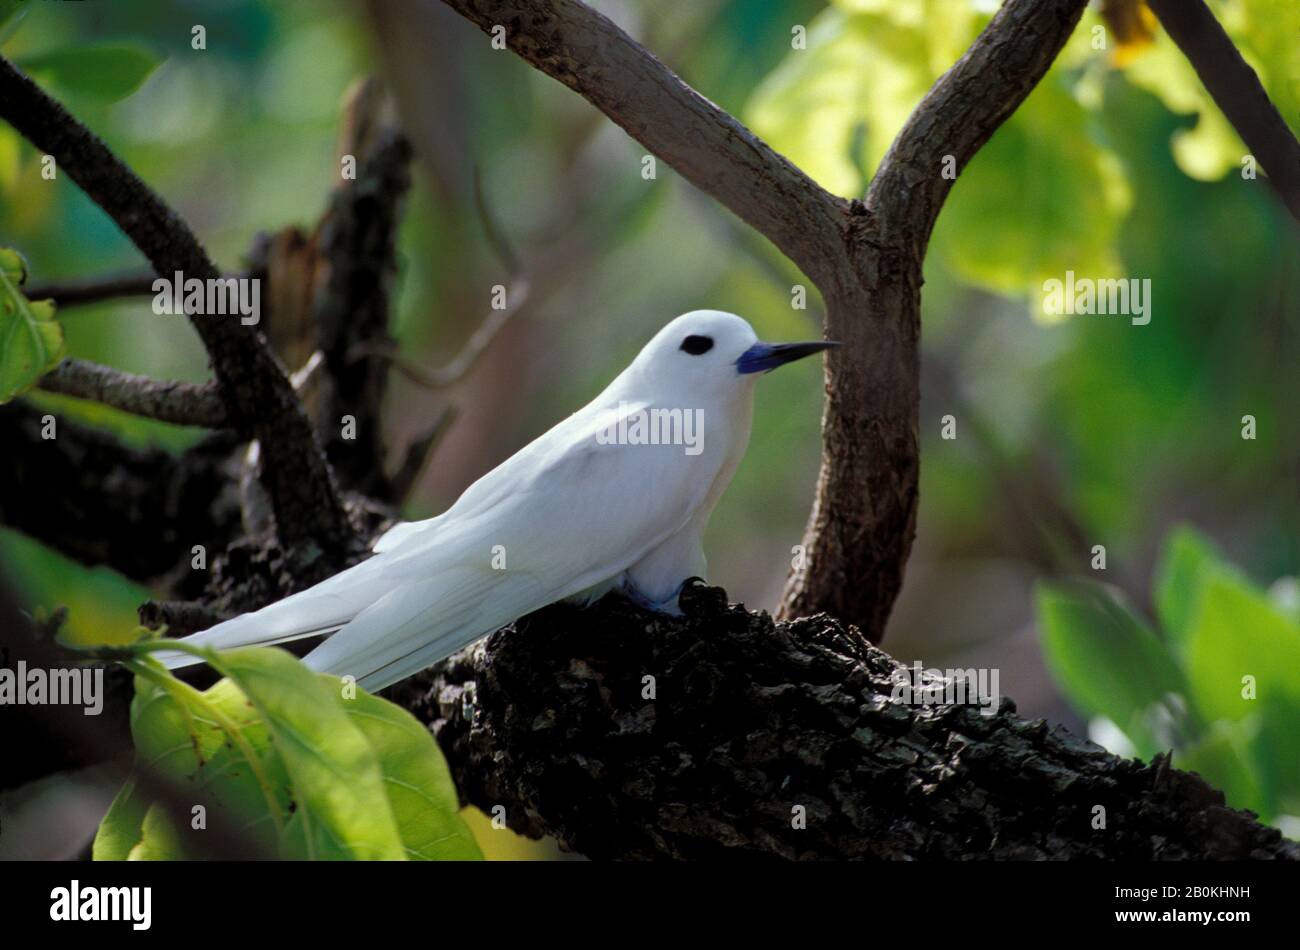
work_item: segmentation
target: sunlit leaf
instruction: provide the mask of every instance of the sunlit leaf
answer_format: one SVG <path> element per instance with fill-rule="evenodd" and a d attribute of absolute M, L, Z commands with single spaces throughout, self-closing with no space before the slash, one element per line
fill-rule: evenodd
<path fill-rule="evenodd" d="M 358 689 L 354 698 L 344 697 L 337 677 L 323 676 L 328 688 L 333 691 L 352 722 L 364 733 L 378 757 L 385 788 L 408 858 L 420 860 L 464 860 L 482 858 L 471 832 L 459 816 L 459 798 L 448 768 L 430 732 L 406 710 Z"/>
<path fill-rule="evenodd" d="M 1094 279 L 1124 273 L 1115 249 L 1121 223 L 1132 203 L 1131 192 L 1117 157 L 1090 137 L 1088 116 L 1059 75 L 1049 73 L 1010 120 L 994 134 L 958 178 L 935 227 L 934 250 L 966 281 L 1003 293 L 1028 296 L 1035 315 L 1051 320 L 1043 311 L 1045 280 L 1064 280 L 1067 272 Z"/>
<path fill-rule="evenodd" d="M 385 791 L 377 756 L 364 735 L 350 720 L 325 682 L 290 654 L 279 649 L 240 649 L 222 652 L 216 667 L 233 680 L 248 698 L 269 730 L 272 746 L 283 763 L 294 790 L 291 853 L 301 846 L 303 858 L 329 857 L 368 860 L 404 859 L 402 844 Z"/>
<path fill-rule="evenodd" d="M 186 851 L 173 823 L 167 815 L 162 806 L 154 804 L 148 808 L 142 824 L 139 842 L 128 852 L 127 861 L 167 861 L 184 860 L 191 857 Z"/>
<path fill-rule="evenodd" d="M 148 808 L 148 800 L 139 792 L 135 778 L 129 778 L 115 797 L 106 815 L 98 828 L 92 847 L 92 858 L 96 861 L 115 861 L 126 860 L 133 848 L 141 842 L 143 835 L 143 824 Z"/>

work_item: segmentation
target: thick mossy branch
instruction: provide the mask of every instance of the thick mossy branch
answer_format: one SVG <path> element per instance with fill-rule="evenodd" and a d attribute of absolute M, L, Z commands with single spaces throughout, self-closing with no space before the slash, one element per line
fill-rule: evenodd
<path fill-rule="evenodd" d="M 392 692 L 435 730 L 465 799 L 489 812 L 500 804 L 511 828 L 529 834 L 553 833 L 564 846 L 594 858 L 706 858 L 732 856 L 795 858 L 1228 859 L 1300 856 L 1300 846 L 1232 808 L 1197 776 L 1172 769 L 1164 757 L 1149 766 L 1118 758 L 1064 730 L 1018 717 L 1010 700 L 986 718 L 976 706 L 910 706 L 891 698 L 896 662 L 853 629 L 823 615 L 784 624 L 726 603 L 724 591 L 699 586 L 684 595 L 685 617 L 650 616 L 614 596 L 587 610 L 560 605 L 539 612 Z M 1105 809 L 1105 829 L 1094 828 L 1098 806 Z M 795 827 L 801 805 L 807 827 Z"/>

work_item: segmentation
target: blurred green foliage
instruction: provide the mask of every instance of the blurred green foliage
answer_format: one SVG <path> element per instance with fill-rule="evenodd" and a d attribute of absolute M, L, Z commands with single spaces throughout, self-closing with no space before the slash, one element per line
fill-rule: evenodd
<path fill-rule="evenodd" d="M 1039 591 L 1038 608 L 1049 666 L 1068 699 L 1087 717 L 1107 720 L 1094 731 L 1102 737 L 1113 735 L 1107 724 L 1114 724 L 1125 741 L 1111 744 L 1113 751 L 1134 753 L 1144 759 L 1171 749 L 1175 766 L 1201 773 L 1211 785 L 1224 790 L 1229 805 L 1256 811 L 1264 820 L 1280 823 L 1300 821 L 1300 613 L 1297 578 L 1283 578 L 1266 594 L 1219 556 L 1206 538 L 1184 527 L 1169 537 L 1159 569 L 1154 596 L 1161 634 L 1154 633 L 1116 591 L 1101 585 L 1045 586 Z"/>
<path fill-rule="evenodd" d="M 1042 282 L 1072 269 L 1080 274 L 1118 275 L 1120 226 L 1132 206 L 1132 193 L 1111 131 L 1099 118 L 1105 107 L 1104 80 L 1116 59 L 1125 62 L 1128 81 L 1161 97 L 1172 111 L 1196 115 L 1196 126 L 1173 135 L 1173 151 L 1184 172 L 1213 181 L 1242 166 L 1245 147 L 1210 99 L 1186 58 L 1161 30 L 1150 49 L 1117 58 L 1121 45 L 1092 7 L 1042 82 L 960 175 L 935 234 L 935 251 L 960 278 L 993 291 L 1027 296 L 1039 316 Z M 746 115 L 756 131 L 831 191 L 845 196 L 860 193 L 922 95 L 962 54 L 988 22 L 997 4 L 948 0 L 836 0 L 808 26 L 807 48 L 794 48 L 755 92 Z M 1300 115 L 1296 76 L 1300 75 L 1300 43 L 1279 41 L 1279 36 L 1300 33 L 1300 5 L 1284 2 L 1229 2 L 1215 5 L 1234 41 L 1276 94 L 1280 111 L 1294 123 Z"/>

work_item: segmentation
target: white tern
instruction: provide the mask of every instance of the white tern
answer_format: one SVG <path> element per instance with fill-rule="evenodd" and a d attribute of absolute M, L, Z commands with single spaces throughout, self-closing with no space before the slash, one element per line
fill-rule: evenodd
<path fill-rule="evenodd" d="M 318 635 L 330 636 L 303 659 L 311 669 L 354 678 L 364 689 L 377 690 L 419 671 L 523 615 L 562 599 L 590 602 L 617 586 L 641 604 L 674 613 L 683 582 L 706 571 L 702 540 L 708 518 L 744 455 L 751 429 L 753 382 L 759 373 L 834 346 L 832 342 L 763 344 L 745 319 L 730 313 L 699 309 L 668 322 L 599 396 L 472 484 L 446 512 L 428 520 L 397 524 L 375 542 L 372 557 L 300 593 L 185 638 L 185 643 L 216 648 L 276 644 Z M 170 668 L 202 662 L 188 653 L 158 653 Z"/>

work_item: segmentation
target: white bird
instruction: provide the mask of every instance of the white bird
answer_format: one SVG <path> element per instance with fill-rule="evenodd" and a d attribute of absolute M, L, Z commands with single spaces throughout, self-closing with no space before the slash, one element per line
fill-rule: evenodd
<path fill-rule="evenodd" d="M 766 344 L 739 315 L 699 309 L 669 322 L 599 396 L 472 484 L 445 513 L 425 521 L 397 524 L 376 541 L 371 558 L 297 594 L 184 639 L 186 643 L 218 649 L 283 643 L 316 635 L 331 635 L 303 659 L 313 670 L 352 677 L 365 689 L 378 690 L 423 669 L 523 615 L 562 599 L 591 602 L 616 586 L 644 605 L 674 613 L 682 583 L 706 571 L 702 540 L 708 518 L 744 455 L 751 428 L 753 383 L 757 374 L 836 345 L 830 342 Z M 157 654 L 172 669 L 202 662 L 189 654 L 168 651 Z"/>

